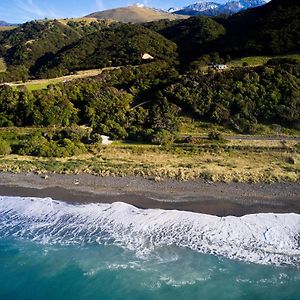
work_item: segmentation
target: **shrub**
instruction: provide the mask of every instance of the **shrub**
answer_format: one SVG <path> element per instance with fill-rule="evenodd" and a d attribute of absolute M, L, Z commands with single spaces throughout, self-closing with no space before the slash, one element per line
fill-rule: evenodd
<path fill-rule="evenodd" d="M 93 133 L 91 136 L 91 142 L 95 144 L 98 143 L 102 143 L 102 139 L 101 134 L 97 133 Z"/>
<path fill-rule="evenodd" d="M 153 135 L 152 140 L 153 143 L 161 145 L 169 145 L 173 143 L 175 139 L 175 135 L 168 131 L 163 129 L 164 130 L 159 130 L 158 132 Z"/>
<path fill-rule="evenodd" d="M 223 141 L 225 140 L 221 133 L 220 133 L 216 131 L 211 131 L 210 133 L 209 131 L 208 138 L 209 140 L 216 141 Z"/>
<path fill-rule="evenodd" d="M 7 141 L 3 140 L 0 140 L 0 155 L 7 155 L 11 153 L 11 149 L 10 145 Z"/>

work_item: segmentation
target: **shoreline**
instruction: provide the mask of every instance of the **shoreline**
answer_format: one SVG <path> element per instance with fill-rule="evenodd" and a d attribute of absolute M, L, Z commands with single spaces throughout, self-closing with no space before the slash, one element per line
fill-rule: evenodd
<path fill-rule="evenodd" d="M 196 180 L 183 182 L 169 179 L 158 182 L 140 177 L 99 177 L 87 174 L 71 175 L 50 174 L 41 176 L 33 173 L 24 174 L 0 173 L 0 196 L 9 196 L 38 197 L 43 198 L 47 197 L 73 204 L 102 203 L 124 202 L 145 209 L 152 209 L 179 210 L 221 216 L 240 216 L 259 213 L 300 213 L 300 185 L 296 183 L 290 183 L 258 184 L 210 182 L 202 180 Z"/>

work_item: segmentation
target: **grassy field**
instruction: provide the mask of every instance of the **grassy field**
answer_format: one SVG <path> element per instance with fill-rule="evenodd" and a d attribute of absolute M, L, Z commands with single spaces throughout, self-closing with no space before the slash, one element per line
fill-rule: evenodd
<path fill-rule="evenodd" d="M 224 137 L 233 135 L 235 136 L 239 135 L 234 131 L 229 129 L 223 126 L 206 122 L 197 121 L 190 118 L 184 117 L 180 117 L 180 124 L 179 137 L 188 136 L 207 136 L 209 132 L 213 131 L 217 131 L 221 133 Z M 277 125 L 267 125 L 259 124 L 257 127 L 257 135 L 262 136 L 289 136 L 300 137 L 300 131 L 295 129 L 286 128 L 282 127 L 279 133 L 277 128 L 276 130 Z"/>
<path fill-rule="evenodd" d="M 7 71 L 6 70 L 6 65 L 3 59 L 4 58 L 0 58 L 0 73 L 3 72 Z"/>
<path fill-rule="evenodd" d="M 70 22 L 82 23 L 86 23 L 88 24 L 93 22 L 97 22 L 99 20 L 96 18 L 67 18 L 63 19 L 59 19 L 59 23 L 60 22 L 65 25 L 66 25 Z"/>
<path fill-rule="evenodd" d="M 239 67 L 243 66 L 243 63 L 247 63 L 250 66 L 257 66 L 265 64 L 269 60 L 273 58 L 287 58 L 296 59 L 300 61 L 300 54 L 291 54 L 293 55 L 275 56 L 260 56 L 246 57 L 238 59 L 233 60 L 228 63 L 228 66 L 233 67 Z"/>
<path fill-rule="evenodd" d="M 97 69 L 89 70 L 79 71 L 72 75 L 69 75 L 61 77 L 48 79 L 44 79 L 30 80 L 24 83 L 22 82 L 14 82 L 10 83 L 10 86 L 14 86 L 16 87 L 25 85 L 30 91 L 37 90 L 46 89 L 48 85 L 53 84 L 55 84 L 66 81 L 71 81 L 77 79 L 85 78 L 90 77 L 94 77 L 102 73 L 103 71 L 108 70 L 116 69 L 118 67 L 112 67 L 110 68 Z"/>
<path fill-rule="evenodd" d="M 130 175 L 141 176 L 159 181 L 168 178 L 180 180 L 187 180 L 199 178 L 212 181 L 239 182 L 272 182 L 283 181 L 300 182 L 300 147 L 298 141 L 263 141 L 241 140 L 218 142 L 202 139 L 195 145 L 181 143 L 163 147 L 158 145 L 123 142 L 116 142 L 109 146 L 105 146 L 98 144 L 87 145 L 88 150 L 85 154 L 74 157 L 62 158 L 46 158 L 17 155 L 8 155 L 0 156 L 0 171 L 21 172 L 74 174 L 85 173 L 101 176 L 125 176 Z M 35 128 L 7 129 L 3 128 L 0 132 L 0 138 L 9 141 L 11 145 L 16 144 L 28 134 L 38 129 Z M 57 130 L 51 128 L 46 130 Z"/>
<path fill-rule="evenodd" d="M 0 26 L 0 32 L 3 31 L 13 30 L 14 29 L 18 27 L 15 26 Z"/>
<path fill-rule="evenodd" d="M 58 80 L 54 80 L 50 79 L 48 80 L 41 80 L 41 82 L 33 83 L 26 83 L 24 84 L 30 92 L 31 91 L 38 90 L 47 89 L 48 85 L 52 84 L 56 84 L 62 81 Z"/>
<path fill-rule="evenodd" d="M 271 151 L 261 151 L 257 149 L 241 150 L 227 150 L 221 147 L 208 148 L 196 147 L 172 147 L 168 149 L 149 145 L 112 145 L 108 147 L 100 146 L 93 153 L 76 157 L 64 158 L 40 158 L 24 156 L 10 155 L 0 157 L 0 171 L 18 172 L 53 173 L 72 174 L 87 173 L 102 176 L 122 176 L 133 175 L 153 178 L 158 181 L 168 178 L 172 178 L 180 180 L 186 180 L 200 178 L 213 181 L 238 182 L 268 182 L 285 181 L 300 182 L 300 153 L 283 152 L 275 149 Z"/>

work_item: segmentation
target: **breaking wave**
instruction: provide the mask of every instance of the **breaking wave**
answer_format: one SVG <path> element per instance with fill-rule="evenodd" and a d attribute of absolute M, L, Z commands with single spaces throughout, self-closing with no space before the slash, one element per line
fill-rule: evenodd
<path fill-rule="evenodd" d="M 259 214 L 240 217 L 220 217 L 188 212 L 153 209 L 143 210 L 124 203 L 74 205 L 45 198 L 0 197 L 0 238 L 16 238 L 27 239 L 46 244 L 61 244 L 65 245 L 74 244 L 114 244 L 135 251 L 137 256 L 142 257 L 149 255 L 164 246 L 176 246 L 189 248 L 198 252 L 224 256 L 228 258 L 263 264 L 289 265 L 300 266 L 300 214 Z"/>

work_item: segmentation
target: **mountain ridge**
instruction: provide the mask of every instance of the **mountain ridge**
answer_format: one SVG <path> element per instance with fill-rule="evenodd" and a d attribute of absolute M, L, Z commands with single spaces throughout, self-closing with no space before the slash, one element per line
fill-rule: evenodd
<path fill-rule="evenodd" d="M 132 6 L 116 8 L 92 13 L 84 17 L 91 17 L 103 20 L 103 19 L 107 19 L 125 23 L 143 23 L 165 19 L 171 20 L 182 19 L 186 18 L 186 16 L 182 16 L 179 14 L 172 14 L 158 9 L 150 8 L 143 6 L 136 5 L 132 5 Z"/>
<path fill-rule="evenodd" d="M 214 2 L 203 1 L 199 1 L 193 4 L 188 5 L 180 10 L 173 12 L 175 14 L 187 15 L 194 16 L 198 15 L 209 16 L 218 16 L 223 14 L 230 15 L 245 10 L 252 8 L 258 7 L 264 5 L 271 0 L 232 0 L 234 1 L 229 1 L 223 4 L 218 3 Z"/>

